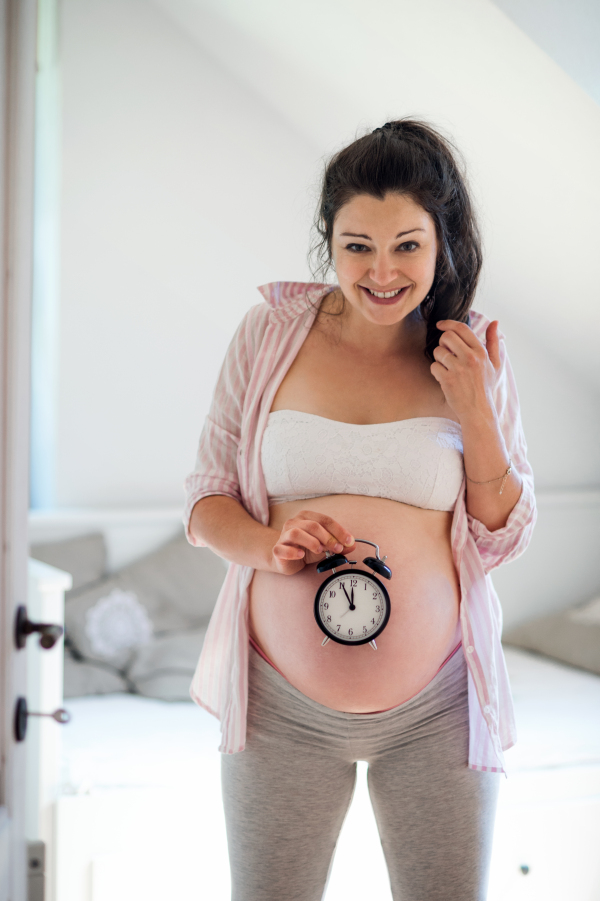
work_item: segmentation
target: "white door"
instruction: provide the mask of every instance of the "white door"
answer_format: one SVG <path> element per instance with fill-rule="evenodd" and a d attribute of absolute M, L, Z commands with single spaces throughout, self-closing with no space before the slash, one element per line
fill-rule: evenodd
<path fill-rule="evenodd" d="M 0 694 L 2 710 L 0 727 L 0 901 L 26 901 L 27 893 L 25 826 L 25 742 L 15 741 L 14 722 L 17 699 L 26 696 L 26 669 L 25 650 L 17 650 L 14 641 L 14 623 L 17 606 L 27 603 L 27 532 L 29 447 L 30 315 L 31 301 L 34 152 L 34 114 L 36 55 L 36 0 L 0 0 L 0 431 Z"/>

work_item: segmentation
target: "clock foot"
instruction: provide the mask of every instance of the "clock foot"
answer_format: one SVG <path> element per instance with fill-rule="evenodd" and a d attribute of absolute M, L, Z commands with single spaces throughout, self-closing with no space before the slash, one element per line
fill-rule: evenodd
<path fill-rule="evenodd" d="M 330 638 L 326 636 L 322 642 L 322 647 L 326 645 L 330 640 Z"/>
<path fill-rule="evenodd" d="M 370 646 L 375 650 L 377 650 L 377 646 L 375 641 L 374 639 L 370 641 Z"/>

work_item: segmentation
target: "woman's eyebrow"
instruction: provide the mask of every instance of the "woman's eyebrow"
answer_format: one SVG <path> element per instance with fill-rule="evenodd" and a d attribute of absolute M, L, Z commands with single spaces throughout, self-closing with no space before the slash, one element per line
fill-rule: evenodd
<path fill-rule="evenodd" d="M 357 237 L 366 239 L 367 240 L 372 240 L 369 235 L 364 234 L 348 233 L 341 233 L 340 237 L 341 236 Z M 422 228 L 414 228 L 409 230 L 402 232 L 396 235 L 396 239 L 416 231 L 426 231 Z"/>

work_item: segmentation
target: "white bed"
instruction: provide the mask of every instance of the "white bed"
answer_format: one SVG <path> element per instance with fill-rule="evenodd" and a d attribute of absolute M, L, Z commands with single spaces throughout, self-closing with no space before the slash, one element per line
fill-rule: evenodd
<path fill-rule="evenodd" d="M 68 700 L 73 722 L 62 732 L 61 794 L 58 805 L 58 901 L 129 901 L 133 898 L 225 901 L 230 896 L 225 833 L 219 793 L 218 722 L 191 703 L 168 703 L 127 695 L 109 695 Z M 600 830 L 600 678 L 516 649 L 506 649 L 517 713 L 519 744 L 507 754 L 511 776 L 502 782 L 489 901 L 565 901 L 600 901 L 600 858 L 597 847 Z M 355 798 L 341 837 L 326 901 L 374 898 L 383 901 L 391 899 L 381 852 L 366 792 L 363 764 Z M 355 867 L 358 836 L 371 864 L 366 871 Z"/>

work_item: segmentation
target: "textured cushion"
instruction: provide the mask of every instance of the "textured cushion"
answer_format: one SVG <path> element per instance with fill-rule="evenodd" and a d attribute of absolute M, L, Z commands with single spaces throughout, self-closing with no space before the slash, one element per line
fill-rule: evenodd
<path fill-rule="evenodd" d="M 165 637 L 154 639 L 148 644 L 140 648 L 128 673 L 135 690 L 139 694 L 168 701 L 191 701 L 189 689 L 206 633 L 206 627 L 194 630 L 173 633 Z"/>
<path fill-rule="evenodd" d="M 152 637 L 158 639 L 174 632 L 183 632 L 206 626 L 226 573 L 226 563 L 208 549 L 190 547 L 183 533 L 155 551 L 113 575 L 71 594 L 65 606 L 65 624 L 67 640 L 85 659 L 109 662 L 118 669 L 126 670 L 134 661 L 140 647 L 148 644 Z"/>
<path fill-rule="evenodd" d="M 66 653 L 64 663 L 64 697 L 67 698 L 129 691 L 129 684 L 117 670 L 109 665 L 76 660 L 72 658 L 70 654 Z"/>
<path fill-rule="evenodd" d="M 104 537 L 99 532 L 63 541 L 33 545 L 30 549 L 30 556 L 34 558 L 71 574 L 73 579 L 72 592 L 97 580 L 104 576 L 106 569 L 106 549 Z M 68 592 L 67 597 L 72 593 Z"/>
<path fill-rule="evenodd" d="M 504 643 L 534 651 L 578 667 L 600 674 L 600 597 L 584 605 L 555 614 L 545 616 L 516 627 L 503 636 Z"/>

